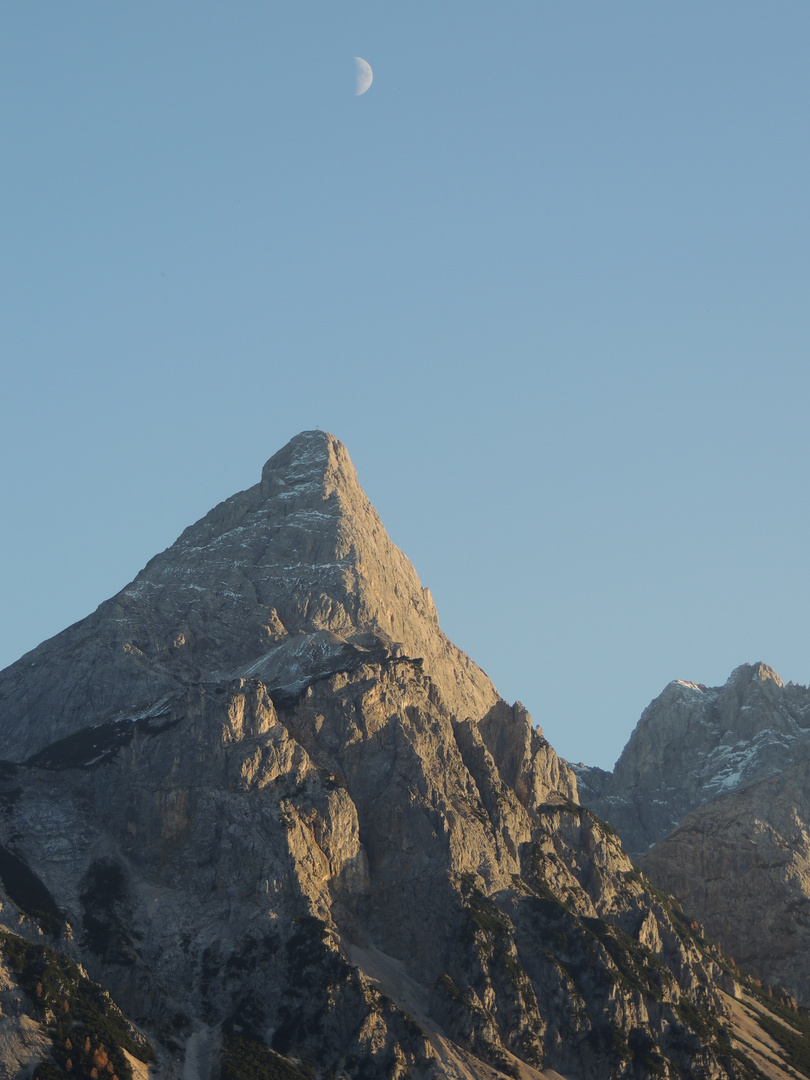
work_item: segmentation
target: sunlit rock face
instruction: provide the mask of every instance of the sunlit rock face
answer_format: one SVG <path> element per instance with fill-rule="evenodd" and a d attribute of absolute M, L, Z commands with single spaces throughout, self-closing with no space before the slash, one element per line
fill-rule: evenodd
<path fill-rule="evenodd" d="M 738 666 L 724 686 L 711 688 L 682 681 L 672 682 L 643 714 L 612 774 L 576 767 L 582 800 L 617 828 L 626 847 L 658 886 L 674 893 L 738 961 L 768 983 L 780 986 L 810 1006 L 810 808 L 807 781 L 810 776 L 810 690 L 802 685 L 785 684 L 769 666 L 761 663 Z"/>
<path fill-rule="evenodd" d="M 115 710 L 149 702 L 189 682 L 226 677 L 238 671 L 277 680 L 290 674 L 292 685 L 330 667 L 329 650 L 400 650 L 429 662 L 434 684 L 453 710 L 480 718 L 499 698 L 488 677 L 441 633 L 430 592 L 422 588 L 412 565 L 392 543 L 359 484 L 345 446 L 329 434 L 317 431 L 301 433 L 265 464 L 260 483 L 222 502 L 146 566 L 132 583 L 88 617 L 32 651 L 0 675 L 0 756 L 21 761 L 55 739 L 109 717 Z"/>
<path fill-rule="evenodd" d="M 4 925 L 78 959 L 152 1041 L 160 1078 L 259 1076 L 496 1078 L 738 1076 L 718 1024 L 725 1011 L 716 959 L 667 898 L 652 892 L 626 856 L 615 833 L 578 804 L 576 780 L 520 704 L 503 702 L 483 672 L 443 636 L 430 598 L 405 556 L 392 544 L 359 485 L 345 447 L 324 432 L 305 432 L 269 460 L 257 485 L 221 503 L 96 612 L 30 653 L 0 675 L 0 874 Z M 56 1040 L 57 1017 L 77 1007 L 57 979 L 27 984 L 22 950 L 4 946 L 19 968 L 21 1007 L 37 1019 L 39 1038 Z M 69 1035 L 52 1042 L 53 1067 L 62 1068 Z"/>

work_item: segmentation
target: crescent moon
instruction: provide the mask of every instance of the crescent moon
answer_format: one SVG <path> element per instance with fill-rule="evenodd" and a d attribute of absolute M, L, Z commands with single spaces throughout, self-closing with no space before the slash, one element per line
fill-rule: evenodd
<path fill-rule="evenodd" d="M 356 97 L 366 92 L 372 83 L 373 77 L 373 73 L 369 64 L 363 59 L 359 57 L 354 57 L 356 69 Z"/>

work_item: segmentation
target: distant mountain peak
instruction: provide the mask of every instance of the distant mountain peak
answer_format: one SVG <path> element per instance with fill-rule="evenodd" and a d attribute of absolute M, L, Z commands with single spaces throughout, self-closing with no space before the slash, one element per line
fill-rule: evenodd
<path fill-rule="evenodd" d="M 583 800 L 618 829 L 629 852 L 637 856 L 664 837 L 688 812 L 714 798 L 782 772 L 810 748 L 810 692 L 805 686 L 786 684 L 770 666 L 760 661 L 737 666 L 722 686 L 711 687 L 681 680 L 674 681 L 645 709 L 611 774 L 585 768 L 577 771 Z"/>

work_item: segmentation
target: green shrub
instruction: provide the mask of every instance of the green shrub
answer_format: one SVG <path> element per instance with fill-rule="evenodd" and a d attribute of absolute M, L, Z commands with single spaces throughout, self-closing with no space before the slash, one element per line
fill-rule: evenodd
<path fill-rule="evenodd" d="M 309 1080 L 313 1071 L 305 1065 L 300 1067 L 295 1066 L 254 1037 L 244 1032 L 237 1032 L 232 1025 L 226 1025 L 223 1031 L 223 1050 L 221 1080 Z"/>

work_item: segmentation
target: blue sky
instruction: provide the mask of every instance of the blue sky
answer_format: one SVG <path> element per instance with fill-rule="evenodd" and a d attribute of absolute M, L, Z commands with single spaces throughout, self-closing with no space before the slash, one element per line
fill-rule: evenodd
<path fill-rule="evenodd" d="M 382 520 L 433 592 L 445 631 L 489 673 L 505 698 L 523 700 L 560 754 L 610 768 L 646 704 L 673 678 L 720 684 L 739 662 L 765 660 L 787 680 L 810 682 L 807 621 L 810 214 L 810 5 L 796 2 L 572 3 L 211 2 L 17 3 L 0 5 L 0 344 L 1 398 L 0 667 L 95 608 L 215 503 L 256 481 L 264 461 L 300 429 L 323 427 L 344 440 Z M 353 56 L 373 65 L 372 89 L 355 98 Z"/>

